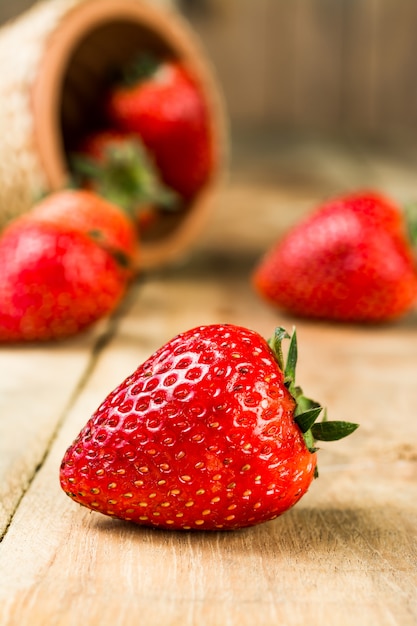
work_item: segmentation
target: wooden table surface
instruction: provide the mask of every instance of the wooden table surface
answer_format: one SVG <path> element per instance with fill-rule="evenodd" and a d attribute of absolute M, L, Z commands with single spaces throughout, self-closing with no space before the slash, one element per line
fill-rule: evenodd
<path fill-rule="evenodd" d="M 417 625 L 417 313 L 413 313 L 398 323 L 381 327 L 346 326 L 297 320 L 271 309 L 254 295 L 247 278 L 260 255 L 283 231 L 322 198 L 351 188 L 376 186 L 401 202 L 417 199 L 417 157 L 401 151 L 340 146 L 311 141 L 269 143 L 236 144 L 232 171 L 216 201 L 206 229 L 192 250 L 174 266 L 145 274 L 137 280 L 117 314 L 82 336 L 55 345 L 7 347 L 0 351 L 0 626 L 137 626 L 273 626 Z M 57 479 L 62 454 L 104 396 L 167 339 L 193 326 L 217 322 L 235 322 L 269 336 L 276 325 L 297 326 L 299 341 L 299 381 L 306 392 L 322 401 L 333 419 L 359 421 L 362 427 L 347 440 L 323 445 L 319 456 L 320 476 L 299 504 L 280 518 L 254 528 L 229 533 L 170 532 L 147 529 L 111 519 L 78 506 L 62 493 Z"/>

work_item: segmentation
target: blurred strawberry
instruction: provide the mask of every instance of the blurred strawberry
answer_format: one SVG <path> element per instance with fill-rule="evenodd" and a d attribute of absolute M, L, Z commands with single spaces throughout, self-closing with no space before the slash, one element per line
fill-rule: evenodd
<path fill-rule="evenodd" d="M 50 195 L 34 206 L 28 217 L 32 220 L 52 223 L 60 227 L 80 231 L 94 240 L 116 258 L 130 272 L 134 266 L 139 253 L 139 242 L 135 226 L 131 219 L 119 207 L 90 191 L 84 190 L 63 190 Z"/>
<path fill-rule="evenodd" d="M 404 217 L 394 203 L 380 194 L 372 192 L 360 192 L 331 200 L 319 208 L 294 228 L 265 255 L 256 268 L 253 277 L 253 283 L 258 293 L 273 304 L 296 315 L 340 321 L 363 322 L 381 322 L 395 319 L 407 313 L 414 305 L 417 295 L 417 276 L 412 247 L 408 238 Z"/>
<path fill-rule="evenodd" d="M 143 56 L 128 72 L 123 83 L 116 84 L 109 92 L 105 107 L 110 124 L 123 131 L 137 134 L 151 153 L 165 183 L 186 199 L 192 198 L 208 180 L 213 170 L 216 157 L 207 106 L 200 89 L 185 67 L 178 61 L 163 61 Z"/>
<path fill-rule="evenodd" d="M 123 296 L 132 273 L 131 264 L 136 254 L 136 239 L 133 226 L 121 211 L 89 192 L 65 191 L 54 194 L 35 207 L 33 211 L 15 220 L 3 231 L 0 242 L 0 342 L 38 341 L 64 338 L 79 332 L 114 310 Z"/>

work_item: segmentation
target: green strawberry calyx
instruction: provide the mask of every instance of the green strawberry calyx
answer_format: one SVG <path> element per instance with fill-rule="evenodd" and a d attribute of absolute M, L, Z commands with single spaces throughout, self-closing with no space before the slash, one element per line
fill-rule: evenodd
<path fill-rule="evenodd" d="M 141 82 L 153 77 L 163 62 L 158 56 L 148 51 L 146 52 L 142 52 L 129 64 L 125 67 L 122 73 L 118 78 L 117 82 L 122 85 L 128 87 L 134 86 Z"/>
<path fill-rule="evenodd" d="M 295 328 L 291 336 L 283 327 L 277 327 L 273 336 L 268 342 L 274 354 L 278 364 L 284 375 L 284 383 L 297 404 L 294 413 L 294 419 L 301 431 L 307 447 L 311 453 L 317 451 L 316 441 L 334 441 L 346 437 L 355 431 L 359 425 L 355 423 L 343 421 L 328 421 L 326 412 L 319 403 L 305 396 L 301 388 L 296 385 L 295 378 L 296 365 L 298 356 L 297 337 Z M 283 354 L 282 343 L 284 339 L 290 339 L 286 363 Z M 320 423 L 316 421 L 323 410 L 323 417 Z"/>
<path fill-rule="evenodd" d="M 95 191 L 104 198 L 123 209 L 132 217 L 137 219 L 143 211 L 149 211 L 150 206 L 166 211 L 177 211 L 180 207 L 180 199 L 178 195 L 161 181 L 158 171 L 143 145 L 138 138 L 127 138 L 122 141 L 109 142 L 102 160 L 98 162 L 94 159 L 82 154 L 74 154 L 71 163 L 72 170 L 74 174 L 74 183 L 76 187 L 82 186 L 86 183 L 92 183 Z"/>

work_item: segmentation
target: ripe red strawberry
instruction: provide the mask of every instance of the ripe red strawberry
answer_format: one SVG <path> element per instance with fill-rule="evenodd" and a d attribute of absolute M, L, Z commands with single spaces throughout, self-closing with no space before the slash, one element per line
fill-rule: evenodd
<path fill-rule="evenodd" d="M 64 455 L 60 472 L 61 487 L 76 502 L 99 512 L 145 525 L 177 529 L 232 529 L 252 525 L 273 519 L 295 504 L 307 490 L 316 473 L 315 439 L 336 439 L 351 433 L 357 426 L 343 422 L 315 422 L 321 410 L 318 404 L 306 398 L 295 384 L 296 340 L 293 333 L 285 369 L 281 346 L 282 339 L 288 336 L 283 329 L 278 328 L 270 345 L 255 332 L 235 325 L 212 325 L 195 328 L 179 335 L 158 350 L 105 399 Z"/>
<path fill-rule="evenodd" d="M 139 243 L 135 226 L 131 219 L 117 206 L 90 191 L 82 190 L 63 190 L 50 195 L 35 205 L 27 217 L 31 220 L 46 222 L 68 229 L 76 230 L 87 235 L 116 258 L 125 267 L 127 272 L 131 272 L 139 253 Z"/>
<path fill-rule="evenodd" d="M 114 309 L 124 294 L 131 274 L 130 263 L 136 248 L 133 226 L 115 207 L 87 192 L 68 191 L 54 194 L 35 207 L 32 212 L 13 221 L 3 232 L 0 241 L 0 342 L 34 341 L 60 339 L 81 331 Z"/>
<path fill-rule="evenodd" d="M 153 156 L 164 182 L 186 199 L 192 198 L 208 180 L 212 172 L 216 158 L 207 105 L 199 88 L 184 66 L 175 61 L 155 62 L 143 68 L 143 64 L 139 64 L 137 72 L 133 71 L 127 84 L 120 84 L 113 87 L 109 94 L 105 107 L 110 124 L 123 131 L 137 134 Z"/>
<path fill-rule="evenodd" d="M 391 201 L 376 193 L 361 192 L 331 200 L 319 208 L 291 230 L 268 252 L 255 269 L 253 276 L 253 284 L 258 293 L 276 306 L 300 316 L 350 322 L 382 322 L 396 319 L 410 310 L 414 305 L 417 294 L 417 275 L 412 248 L 407 236 L 405 221 L 399 210 Z"/>

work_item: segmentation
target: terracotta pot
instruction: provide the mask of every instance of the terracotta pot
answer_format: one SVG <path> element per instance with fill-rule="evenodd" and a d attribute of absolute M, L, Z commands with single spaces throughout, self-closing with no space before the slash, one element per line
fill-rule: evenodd
<path fill-rule="evenodd" d="M 68 181 L 66 146 L 70 137 L 87 126 L 96 94 L 104 85 L 110 67 L 123 66 L 142 49 L 164 53 L 182 60 L 194 75 L 207 99 L 214 138 L 219 150 L 219 163 L 210 180 L 185 210 L 161 224 L 143 244 L 140 262 L 142 267 L 154 267 L 174 260 L 194 241 L 204 222 L 222 167 L 225 144 L 225 118 L 218 87 L 210 65 L 189 25 L 173 10 L 138 0 L 44 0 L 0 30 L 0 122 L 2 126 L 0 136 L 0 225 L 4 225 L 9 219 L 28 210 L 41 195 L 62 188 Z"/>

